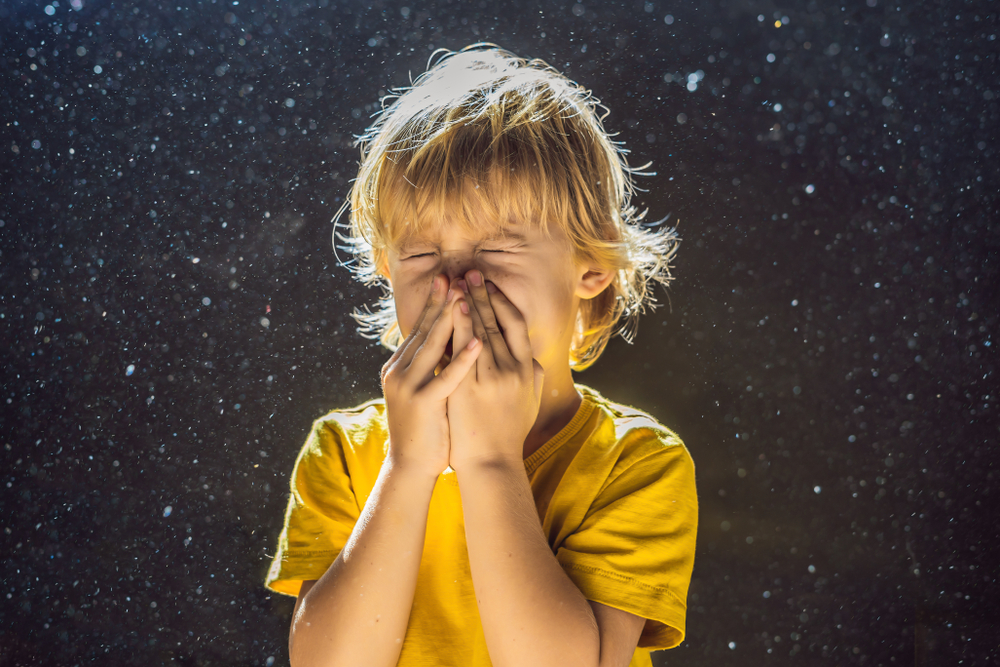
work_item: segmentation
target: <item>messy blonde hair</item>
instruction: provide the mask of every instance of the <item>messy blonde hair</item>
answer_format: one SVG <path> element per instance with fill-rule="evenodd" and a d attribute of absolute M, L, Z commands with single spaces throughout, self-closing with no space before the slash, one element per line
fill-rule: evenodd
<path fill-rule="evenodd" d="M 515 221 L 547 229 L 553 224 L 566 233 L 573 246 L 576 258 L 616 272 L 611 285 L 596 297 L 582 302 L 570 354 L 570 366 L 580 371 L 596 361 L 615 332 L 631 341 L 640 312 L 653 303 L 652 284 L 670 282 L 670 264 L 679 240 L 673 229 L 655 229 L 641 223 L 645 215 L 630 204 L 633 174 L 644 172 L 628 167 L 623 148 L 611 140 L 601 123 L 608 111 L 587 91 L 539 59 L 526 61 L 493 45 L 477 44 L 456 52 L 446 52 L 410 86 L 382 99 L 382 111 L 358 142 L 363 157 L 349 197 L 335 219 L 350 210 L 350 233 L 337 235 L 355 255 L 347 265 L 363 283 L 381 285 L 384 292 L 375 309 L 354 312 L 363 333 L 394 349 L 401 341 L 390 288 L 382 276 L 387 249 L 434 220 L 450 219 L 470 228 L 501 228 Z"/>

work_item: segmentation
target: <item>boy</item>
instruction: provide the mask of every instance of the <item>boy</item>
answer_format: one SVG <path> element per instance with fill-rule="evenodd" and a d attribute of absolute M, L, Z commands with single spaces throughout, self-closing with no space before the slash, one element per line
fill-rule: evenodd
<path fill-rule="evenodd" d="M 361 140 L 363 160 L 350 196 L 351 227 L 360 278 L 389 285 L 378 311 L 357 316 L 394 351 L 382 372 L 383 398 L 318 419 L 295 465 L 285 526 L 266 584 L 274 591 L 297 596 L 289 643 L 292 665 L 436 665 L 518 667 L 534 665 L 649 666 L 649 650 L 676 646 L 683 638 L 687 590 L 693 565 L 697 512 L 693 463 L 681 440 L 646 414 L 611 402 L 571 378 L 596 360 L 622 317 L 632 319 L 649 299 L 652 283 L 666 282 L 676 237 L 643 229 L 630 199 L 630 171 L 596 115 L 597 103 L 588 93 L 540 61 L 526 62 L 490 45 L 478 45 L 445 56 L 387 108 Z"/>

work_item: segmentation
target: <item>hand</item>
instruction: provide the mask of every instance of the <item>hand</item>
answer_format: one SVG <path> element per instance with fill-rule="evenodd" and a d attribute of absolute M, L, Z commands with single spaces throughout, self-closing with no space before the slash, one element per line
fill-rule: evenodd
<path fill-rule="evenodd" d="M 533 357 L 526 324 L 518 309 L 491 283 L 486 282 L 481 272 L 474 270 L 466 274 L 466 281 L 458 281 L 471 298 L 457 303 L 462 315 L 456 314 L 454 341 L 455 348 L 477 338 L 482 341 L 482 351 L 458 387 L 448 398 L 447 411 L 452 446 L 449 464 L 457 470 L 466 465 L 509 463 L 522 464 L 524 441 L 537 418 L 544 375 L 541 365 Z"/>
<path fill-rule="evenodd" d="M 482 348 L 478 340 L 473 339 L 461 348 L 455 348 L 451 362 L 434 375 L 454 331 L 455 302 L 459 294 L 449 290 L 446 295 L 447 277 L 436 275 L 426 305 L 414 328 L 382 368 L 381 378 L 386 407 L 389 436 L 388 457 L 396 464 L 415 467 L 435 476 L 448 467 L 450 450 L 449 426 L 446 412 L 448 396 L 453 392 L 475 362 Z"/>

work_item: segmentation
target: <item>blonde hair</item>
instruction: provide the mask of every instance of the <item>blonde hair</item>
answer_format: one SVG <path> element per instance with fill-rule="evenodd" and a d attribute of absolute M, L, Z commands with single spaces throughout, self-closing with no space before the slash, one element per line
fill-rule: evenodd
<path fill-rule="evenodd" d="M 392 350 L 401 342 L 390 288 L 379 272 L 386 262 L 386 249 L 431 221 L 446 217 L 468 227 L 502 228 L 514 220 L 546 229 L 553 224 L 567 234 L 578 258 L 615 272 L 613 282 L 598 296 L 582 302 L 569 360 L 572 367 L 580 371 L 596 361 L 615 332 L 632 341 L 639 314 L 654 304 L 653 284 L 670 282 L 670 263 L 679 241 L 674 229 L 656 229 L 641 223 L 645 215 L 630 204 L 634 175 L 644 172 L 628 167 L 624 149 L 610 139 L 601 122 L 608 112 L 592 94 L 539 59 L 526 61 L 493 45 L 477 44 L 456 52 L 447 52 L 410 86 L 382 99 L 382 112 L 358 142 L 363 160 L 349 197 L 333 221 L 350 209 L 350 233 L 337 235 L 355 255 L 348 266 L 362 282 L 384 287 L 375 310 L 355 311 L 363 335 L 377 337 Z"/>

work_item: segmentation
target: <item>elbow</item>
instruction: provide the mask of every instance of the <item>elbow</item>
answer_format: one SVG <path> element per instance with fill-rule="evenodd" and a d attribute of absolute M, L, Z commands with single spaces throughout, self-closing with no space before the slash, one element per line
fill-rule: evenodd
<path fill-rule="evenodd" d="M 303 654 L 301 636 L 296 641 L 296 624 L 294 620 L 289 633 L 288 645 L 289 661 L 290 667 L 308 667 L 309 663 Z"/>
<path fill-rule="evenodd" d="M 316 637 L 313 631 L 312 622 L 306 618 L 306 604 L 300 603 L 294 611 L 288 639 L 289 663 L 291 667 L 316 667 L 323 663 L 317 660 L 318 656 L 314 646 Z"/>

